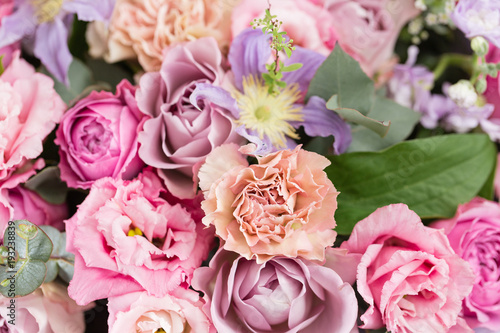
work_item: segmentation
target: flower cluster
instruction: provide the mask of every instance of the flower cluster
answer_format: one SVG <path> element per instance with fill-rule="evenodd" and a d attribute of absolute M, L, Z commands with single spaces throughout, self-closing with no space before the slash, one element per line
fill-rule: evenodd
<path fill-rule="evenodd" d="M 500 129 L 500 3 L 487 0 L 142 0 L 0 0 L 0 232 L 0 332 L 102 332 L 108 332 L 194 333 L 295 332 L 469 332 L 494 333 L 500 331 Z"/>

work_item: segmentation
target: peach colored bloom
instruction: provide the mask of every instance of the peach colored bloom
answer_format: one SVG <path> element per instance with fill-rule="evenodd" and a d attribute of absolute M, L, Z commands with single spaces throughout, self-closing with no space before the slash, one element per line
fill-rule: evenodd
<path fill-rule="evenodd" d="M 230 35 L 230 13 L 233 1 L 218 0 L 118 0 L 110 23 L 107 41 L 107 51 L 105 58 L 109 63 L 137 57 L 140 64 L 147 71 L 159 70 L 162 59 L 162 51 L 169 46 L 180 42 L 191 41 L 202 37 L 211 36 L 215 38 L 222 49 L 228 47 Z M 99 43 L 103 36 L 103 32 L 97 32 L 94 26 L 88 38 L 94 55 L 98 54 L 97 50 L 101 47 Z"/>
<path fill-rule="evenodd" d="M 294 258 L 298 256 L 313 260 L 323 260 L 325 256 L 325 247 L 332 246 L 337 234 L 332 230 L 336 225 L 334 215 L 337 205 L 336 197 L 339 194 L 323 170 L 330 162 L 323 156 L 303 150 L 299 146 L 293 150 L 283 150 L 258 158 L 258 164 L 248 166 L 243 157 L 237 151 L 237 144 L 228 144 L 217 148 L 208 156 L 206 162 L 201 168 L 199 174 L 201 188 L 205 191 L 205 200 L 201 203 L 206 215 L 202 220 L 205 225 L 213 224 L 219 237 L 224 241 L 224 248 L 238 253 L 248 259 L 256 258 L 259 264 L 277 255 L 282 255 Z M 218 174 L 223 174 L 216 180 Z"/>

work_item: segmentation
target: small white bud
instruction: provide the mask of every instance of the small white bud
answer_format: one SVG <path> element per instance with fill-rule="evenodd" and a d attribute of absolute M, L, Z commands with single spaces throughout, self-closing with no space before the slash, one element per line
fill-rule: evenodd
<path fill-rule="evenodd" d="M 460 80 L 460 81 L 449 87 L 448 94 L 451 99 L 460 107 L 469 108 L 475 105 L 478 97 L 476 92 L 470 81 L 464 80 Z"/>

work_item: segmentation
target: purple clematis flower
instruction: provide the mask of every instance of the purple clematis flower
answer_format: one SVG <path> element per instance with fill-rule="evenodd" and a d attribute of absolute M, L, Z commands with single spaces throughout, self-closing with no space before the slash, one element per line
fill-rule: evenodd
<path fill-rule="evenodd" d="M 58 80 L 68 84 L 67 74 L 72 58 L 68 46 L 68 31 L 71 27 L 75 13 L 82 21 L 106 21 L 110 18 L 116 0 L 16 0 L 14 12 L 10 15 L 2 19 L 0 30 L 0 48 L 21 40 L 26 41 L 33 50 L 34 54 Z"/>
<path fill-rule="evenodd" d="M 264 35 L 260 30 L 246 29 L 233 40 L 228 58 L 234 77 L 234 85 L 230 96 L 221 88 L 212 89 L 206 96 L 210 95 L 213 101 L 221 99 L 224 95 L 236 102 L 237 114 L 235 121 L 238 126 L 236 132 L 257 146 L 255 153 L 261 155 L 284 148 L 292 148 L 296 146 L 294 139 L 300 139 L 296 131 L 301 125 L 308 136 L 335 136 L 335 141 L 333 147 L 336 154 L 345 152 L 351 141 L 350 127 L 333 111 L 327 109 L 324 100 L 316 96 L 311 97 L 304 105 L 304 98 L 311 80 L 320 65 L 324 62 L 325 57 L 313 51 L 297 46 L 291 57 L 287 58 L 282 57 L 285 66 L 295 63 L 302 63 L 303 67 L 296 71 L 284 73 L 283 80 L 287 83 L 287 87 L 280 90 L 278 94 L 269 94 L 267 87 L 262 79 L 262 73 L 267 72 L 265 66 L 271 58 L 271 51 L 269 45 L 270 35 Z M 205 89 L 207 87 L 199 86 L 195 89 Z M 227 100 L 224 104 L 232 104 Z"/>

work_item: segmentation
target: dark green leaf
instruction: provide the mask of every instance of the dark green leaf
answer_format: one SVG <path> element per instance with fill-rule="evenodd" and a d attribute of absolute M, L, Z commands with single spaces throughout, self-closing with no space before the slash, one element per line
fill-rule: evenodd
<path fill-rule="evenodd" d="M 42 198 L 48 202 L 55 204 L 61 204 L 65 202 L 68 189 L 67 184 L 60 179 L 60 172 L 57 166 L 52 166 L 44 169 L 31 178 L 25 183 L 25 187 L 34 191 L 38 193 Z"/>
<path fill-rule="evenodd" d="M 405 203 L 422 218 L 448 218 L 454 215 L 458 204 L 465 203 L 477 195 L 494 169 L 496 157 L 496 148 L 487 135 L 481 134 L 464 134 L 460 135 L 445 135 L 402 142 L 386 150 L 379 152 L 350 153 L 329 157 L 332 164 L 325 170 L 340 194 L 338 198 L 338 208 L 335 215 L 338 234 L 349 234 L 356 223 L 370 214 L 378 208 L 393 203 Z"/>

